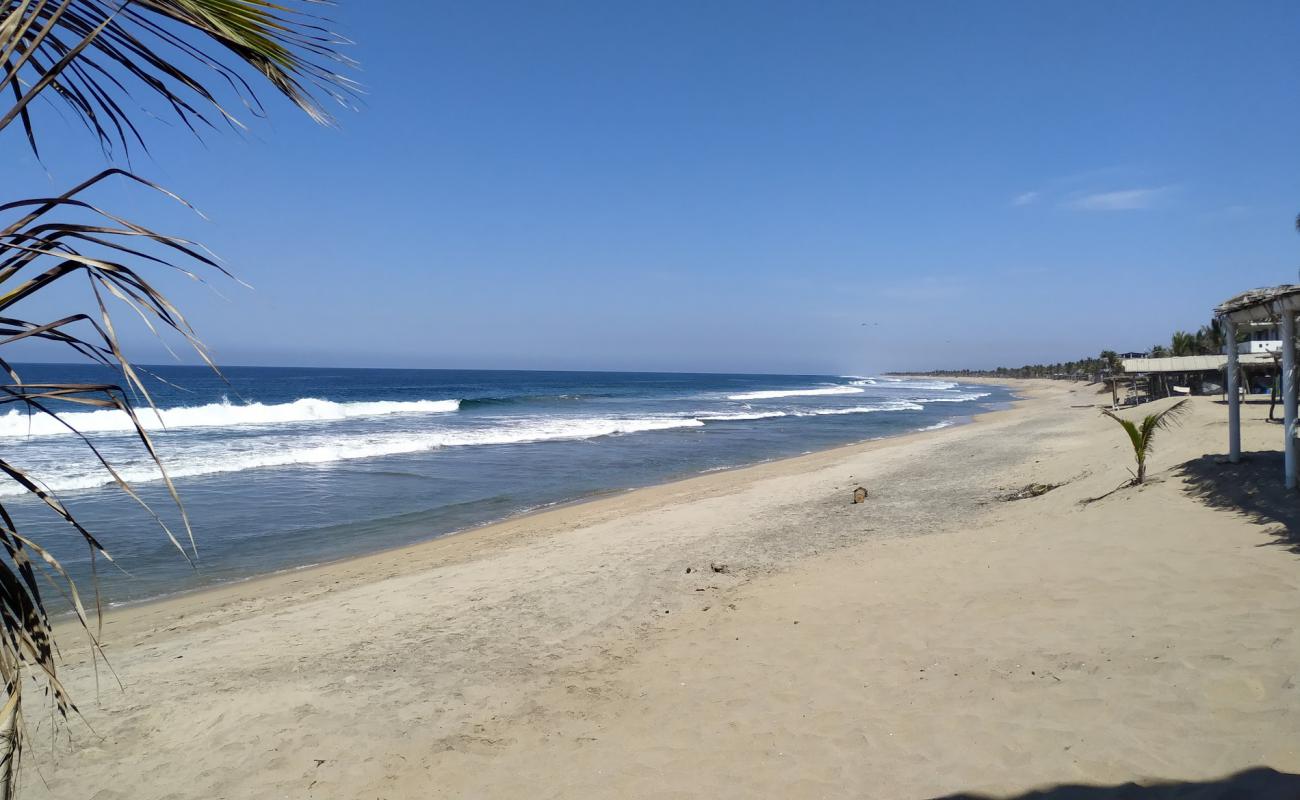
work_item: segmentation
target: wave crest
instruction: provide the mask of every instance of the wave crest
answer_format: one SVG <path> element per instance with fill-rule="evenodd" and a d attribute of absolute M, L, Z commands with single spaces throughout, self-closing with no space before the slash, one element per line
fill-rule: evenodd
<path fill-rule="evenodd" d="M 840 408 L 827 408 L 804 410 L 792 412 L 794 416 L 813 416 L 859 414 L 887 411 L 916 411 L 923 410 L 923 406 L 907 401 L 890 401 L 881 404 L 869 406 L 859 406 Z"/>
<path fill-rule="evenodd" d="M 863 388 L 852 386 L 830 386 L 822 388 L 776 390 L 759 391 L 732 395 L 727 396 L 729 400 L 749 400 L 772 399 L 788 397 L 835 395 L 852 394 L 859 394 L 865 392 Z"/>
<path fill-rule="evenodd" d="M 746 412 L 726 414 L 702 415 L 695 418 L 703 422 L 746 421 L 785 417 L 801 417 L 860 414 L 887 411 L 923 410 L 922 406 L 909 401 L 887 401 L 879 404 L 866 406 L 837 407 L 765 412 Z"/>
<path fill-rule="evenodd" d="M 913 402 L 922 403 L 928 403 L 949 402 L 954 403 L 967 402 L 987 397 L 991 394 L 987 392 L 968 392 L 946 397 L 940 397 L 918 398 Z"/>
<path fill-rule="evenodd" d="M 458 411 L 460 400 L 340 402 L 314 398 L 302 398 L 288 403 L 274 404 L 253 403 L 234 404 L 227 401 L 205 405 L 153 410 L 146 408 L 137 411 L 139 422 L 148 430 L 183 428 L 209 428 L 275 425 L 293 423 L 332 421 L 396 414 L 445 413 Z M 47 415 L 28 415 L 16 409 L 0 416 L 0 437 L 70 435 L 68 428 Z M 61 418 L 82 433 L 131 433 L 134 428 L 128 415 L 116 409 L 62 413 Z"/>
<path fill-rule="evenodd" d="M 501 427 L 419 433 L 349 435 L 327 439 L 318 435 L 295 445 L 269 441 L 264 447 L 238 453 L 197 448 L 181 458 L 162 457 L 170 477 L 179 478 L 235 472 L 258 468 L 321 464 L 359 459 L 416 453 L 450 447 L 515 444 L 559 440 L 589 439 L 613 435 L 679 428 L 702 427 L 705 423 L 692 418 L 580 418 L 543 420 Z M 97 463 L 84 461 L 74 465 L 63 465 L 60 476 L 45 484 L 53 491 L 70 491 L 90 489 L 112 484 L 113 480 Z M 133 484 L 159 480 L 162 476 L 152 463 L 137 460 L 135 464 L 118 469 L 123 478 Z M 16 483 L 0 483 L 0 496 L 22 495 L 26 492 Z"/>

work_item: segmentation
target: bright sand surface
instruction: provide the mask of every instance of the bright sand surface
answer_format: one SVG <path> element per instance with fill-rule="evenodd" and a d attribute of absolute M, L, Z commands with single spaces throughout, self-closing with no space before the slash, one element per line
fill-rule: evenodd
<path fill-rule="evenodd" d="M 1094 408 L 1109 398 L 1091 386 L 1026 382 L 1026 401 L 967 425 L 703 476 L 549 511 L 421 545 L 111 613 L 103 633 L 121 688 L 101 669 L 98 694 L 84 644 L 65 629 L 65 679 L 82 702 L 85 719 L 52 738 L 48 711 L 33 701 L 24 781 L 27 798 L 343 798 L 928 797 L 963 791 L 1008 794 L 1064 783 L 1112 784 L 1154 778 L 1198 782 L 1259 765 L 1300 773 L 1300 563 L 1289 539 L 1298 500 L 1281 493 L 1280 426 L 1265 422 L 1267 404 L 1246 406 L 1243 466 L 1215 463 L 1226 448 L 1225 407 L 1199 397 L 1182 427 L 1161 433 L 1149 483 L 1082 506 L 1126 479 L 1131 456 L 1124 433 Z M 1031 482 L 1065 483 L 1042 497 L 1006 502 L 1000 495 Z M 848 503 L 859 483 L 872 492 L 864 505 Z"/>

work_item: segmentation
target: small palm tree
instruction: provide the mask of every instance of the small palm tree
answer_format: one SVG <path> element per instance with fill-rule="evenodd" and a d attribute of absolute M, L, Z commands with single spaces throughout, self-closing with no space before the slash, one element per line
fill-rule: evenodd
<path fill-rule="evenodd" d="M 1175 425 L 1188 410 L 1189 399 L 1183 399 L 1161 412 L 1146 415 L 1141 421 L 1136 423 L 1121 417 L 1107 409 L 1102 409 L 1101 413 L 1117 422 L 1128 435 L 1133 447 L 1137 468 L 1130 485 L 1139 485 L 1145 482 L 1147 457 L 1154 451 L 1154 440 L 1156 432 Z"/>

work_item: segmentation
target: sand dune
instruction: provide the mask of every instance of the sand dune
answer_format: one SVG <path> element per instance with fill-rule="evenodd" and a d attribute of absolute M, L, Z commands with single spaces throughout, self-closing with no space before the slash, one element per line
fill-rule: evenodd
<path fill-rule="evenodd" d="M 1123 433 L 1084 404 L 1103 401 L 1091 387 L 1029 384 L 1032 400 L 969 425 L 702 477 L 536 515 L 437 542 L 116 613 L 106 627 L 109 652 L 126 689 L 104 688 L 85 713 L 100 739 L 76 723 L 50 745 L 48 721 L 34 730 L 25 780 L 27 796 L 119 798 L 223 797 L 928 797 L 961 792 L 1016 794 L 1038 787 L 1164 779 L 1180 782 L 1169 791 L 1216 793 L 1226 785 L 1194 785 L 1251 767 L 1300 772 L 1300 635 L 1300 563 L 1288 537 L 1300 527 L 1279 485 L 1278 428 L 1262 420 L 1266 405 L 1246 408 L 1248 464 L 1230 469 L 1205 456 L 1225 450 L 1224 407 L 1200 398 L 1184 427 L 1167 433 L 1150 467 L 1156 482 L 1080 505 L 1118 486 L 1128 465 Z M 95 693 L 82 647 L 68 654 L 67 679 L 83 699 Z M 1294 797 L 1283 775 L 1253 773 L 1236 785 Z M 1004 503 L 1000 496 L 1031 481 L 1065 484 L 1042 497 Z M 866 504 L 848 503 L 859 482 L 872 491 Z"/>

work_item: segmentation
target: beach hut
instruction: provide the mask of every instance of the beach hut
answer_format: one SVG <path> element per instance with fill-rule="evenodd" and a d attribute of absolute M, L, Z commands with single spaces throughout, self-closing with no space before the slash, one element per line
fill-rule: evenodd
<path fill-rule="evenodd" d="M 1224 372 L 1228 368 L 1229 356 L 1225 354 L 1209 355 L 1127 358 L 1122 359 L 1123 374 L 1119 376 L 1121 384 L 1124 380 L 1144 381 L 1149 388 L 1145 399 L 1157 399 L 1178 394 L 1213 395 L 1225 392 Z M 1249 353 L 1243 350 L 1252 343 L 1244 342 L 1239 347 L 1242 351 L 1237 354 L 1236 368 L 1240 377 L 1244 376 L 1247 393 L 1268 390 L 1269 377 L 1275 368 L 1274 352 L 1261 350 Z"/>
<path fill-rule="evenodd" d="M 1235 463 L 1240 460 L 1240 394 L 1238 390 L 1241 372 L 1240 365 L 1242 351 L 1253 354 L 1256 350 L 1275 349 L 1259 347 L 1253 334 L 1248 341 L 1238 344 L 1238 334 L 1266 330 L 1276 326 L 1278 339 L 1276 349 L 1280 349 L 1283 406 L 1284 410 L 1284 440 L 1285 486 L 1289 489 L 1297 486 L 1297 452 L 1296 433 L 1297 411 L 1296 374 L 1296 316 L 1300 309 L 1300 285 L 1287 284 L 1273 287 L 1254 289 L 1235 296 L 1216 307 L 1215 312 L 1224 327 L 1227 362 L 1227 392 L 1229 423 L 1229 460 Z"/>

